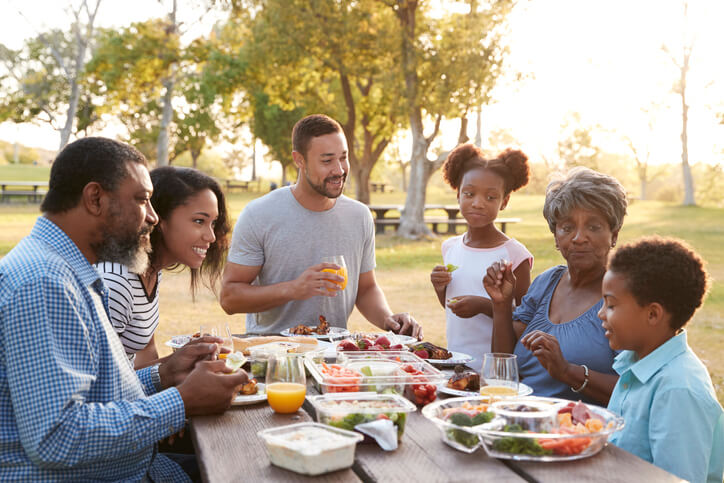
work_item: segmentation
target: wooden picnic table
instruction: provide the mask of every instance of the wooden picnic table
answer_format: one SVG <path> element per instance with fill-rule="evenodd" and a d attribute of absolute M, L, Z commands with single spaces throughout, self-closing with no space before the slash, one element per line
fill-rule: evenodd
<path fill-rule="evenodd" d="M 457 233 L 457 226 L 461 225 L 465 226 L 467 221 L 463 218 L 458 218 L 460 211 L 459 205 L 453 204 L 448 205 L 444 204 L 426 204 L 424 208 L 424 212 L 436 210 L 440 210 L 445 211 L 447 217 L 442 217 L 424 216 L 425 223 L 430 224 L 434 233 L 440 233 L 439 229 L 439 225 L 446 225 L 448 230 L 444 233 L 453 235 Z M 387 213 L 391 211 L 399 211 L 401 214 L 405 205 L 386 204 L 388 205 L 369 205 L 368 207 L 375 215 L 375 230 L 376 234 L 384 234 L 386 226 L 393 226 L 396 230 L 400 225 L 400 217 L 386 217 Z M 497 218 L 495 222 L 500 224 L 502 233 L 506 233 L 507 225 L 521 222 L 521 218 L 508 217 L 506 218 Z"/>
<path fill-rule="evenodd" d="M 300 422 L 313 420 L 314 409 L 307 400 L 303 407 L 293 415 L 277 415 L 265 402 L 250 406 L 234 407 L 220 416 L 199 416 L 191 418 L 190 428 L 203 480 L 209 482 L 256 481 L 282 481 L 365 482 L 390 481 L 394 482 L 527 481 L 535 482 L 586 481 L 642 481 L 673 482 L 682 480 L 629 453 L 610 444 L 595 456 L 577 461 L 553 463 L 521 462 L 489 458 L 481 448 L 473 454 L 466 454 L 455 450 L 444 443 L 437 427 L 423 416 L 419 410 L 408 416 L 404 435 L 397 450 L 389 452 L 383 451 L 375 444 L 358 444 L 352 468 L 314 477 L 307 477 L 271 465 L 263 441 L 256 433 L 262 429 Z M 307 394 L 318 394 L 310 379 Z"/>
<path fill-rule="evenodd" d="M 0 200 L 3 202 L 9 201 L 14 197 L 27 197 L 27 201 L 39 202 L 46 193 L 47 193 L 48 181 L 4 181 L 0 180 Z"/>

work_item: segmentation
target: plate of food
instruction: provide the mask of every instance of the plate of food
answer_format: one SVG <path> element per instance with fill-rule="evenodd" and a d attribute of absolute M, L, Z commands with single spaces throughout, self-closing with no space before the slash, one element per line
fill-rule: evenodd
<path fill-rule="evenodd" d="M 192 339 L 192 335 L 178 335 L 171 338 L 171 339 L 165 342 L 165 345 L 175 351 L 179 349 L 188 343 Z"/>
<path fill-rule="evenodd" d="M 280 335 L 287 336 L 307 336 L 322 339 L 339 338 L 348 336 L 350 333 L 347 329 L 338 327 L 333 327 L 329 325 L 324 316 L 320 315 L 319 318 L 319 324 L 316 326 L 309 326 L 304 324 L 300 324 L 294 327 L 282 330 Z"/>
<path fill-rule="evenodd" d="M 439 392 L 454 396 L 480 396 L 481 383 L 479 374 L 474 371 L 458 365 L 453 372 L 446 371 L 445 374 L 449 376 L 447 383 L 439 385 Z M 531 387 L 523 383 L 519 383 L 517 397 L 531 395 L 533 391 Z"/>
<path fill-rule="evenodd" d="M 251 379 L 247 384 L 243 385 L 240 391 L 231 402 L 232 406 L 242 406 L 255 404 L 267 400 L 267 396 L 264 383 L 258 383 L 255 379 Z"/>

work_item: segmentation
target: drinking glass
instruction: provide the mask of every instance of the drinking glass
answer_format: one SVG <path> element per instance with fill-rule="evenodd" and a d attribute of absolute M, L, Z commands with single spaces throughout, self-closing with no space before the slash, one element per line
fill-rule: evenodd
<path fill-rule="evenodd" d="M 303 357 L 291 354 L 279 353 L 271 355 L 268 360 L 265 383 L 268 403 L 276 413 L 294 413 L 301 407 L 305 399 L 306 391 L 306 378 Z"/>
<path fill-rule="evenodd" d="M 324 269 L 321 271 L 337 274 L 345 279 L 341 282 L 334 282 L 339 285 L 341 290 L 343 290 L 346 288 L 348 280 L 348 273 L 347 268 L 344 257 L 341 254 L 336 256 L 326 257 L 321 258 L 323 263 L 332 263 L 340 266 L 340 269 Z"/>
<path fill-rule="evenodd" d="M 502 397 L 511 396 L 517 396 L 518 392 L 518 375 L 517 356 L 513 354 L 501 353 L 484 353 L 481 375 L 486 385 L 481 387 L 480 391 L 481 395 Z"/>
<path fill-rule="evenodd" d="M 229 326 L 225 324 L 217 325 L 209 324 L 209 325 L 200 325 L 200 335 L 202 336 L 209 335 L 221 338 L 223 342 L 217 343 L 218 349 L 218 359 L 225 359 L 229 353 L 233 352 L 234 350 L 233 338 Z"/>

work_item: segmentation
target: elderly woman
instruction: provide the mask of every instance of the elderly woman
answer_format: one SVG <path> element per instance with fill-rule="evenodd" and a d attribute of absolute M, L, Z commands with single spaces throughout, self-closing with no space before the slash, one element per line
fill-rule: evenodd
<path fill-rule="evenodd" d="M 612 367 L 615 352 L 611 350 L 597 314 L 602 305 L 602 282 L 609 252 L 615 244 L 626 213 L 627 203 L 625 190 L 615 178 L 583 167 L 578 167 L 569 171 L 565 178 L 551 182 L 547 189 L 543 213 L 554 236 L 556 246 L 567 263 L 547 270 L 535 279 L 518 307 L 513 310 L 514 276 L 509 266 L 501 262 L 490 267 L 484 279 L 484 285 L 493 304 L 493 325 L 492 348 L 494 352 L 513 353 L 517 356 L 521 380 L 532 387 L 536 395 L 585 400 L 606 405 L 618 377 Z"/>

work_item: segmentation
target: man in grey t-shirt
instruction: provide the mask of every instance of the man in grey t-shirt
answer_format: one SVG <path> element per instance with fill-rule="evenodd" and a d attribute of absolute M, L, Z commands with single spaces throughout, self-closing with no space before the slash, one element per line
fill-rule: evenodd
<path fill-rule="evenodd" d="M 323 314 L 331 325 L 343 327 L 355 305 L 370 322 L 382 329 L 422 337 L 422 329 L 408 313 L 393 314 L 375 278 L 374 225 L 370 212 L 365 205 L 341 195 L 349 168 L 346 141 L 339 123 L 326 116 L 314 114 L 299 121 L 293 129 L 293 159 L 300 171 L 296 185 L 276 190 L 248 204 L 237 221 L 222 282 L 221 305 L 227 313 L 247 313 L 247 333 L 275 333 L 299 324 L 317 325 L 319 316 Z M 322 257 L 344 255 L 349 277 L 346 288 L 340 291 L 341 276 L 322 270 L 340 268 L 335 264 L 321 263 Z"/>

